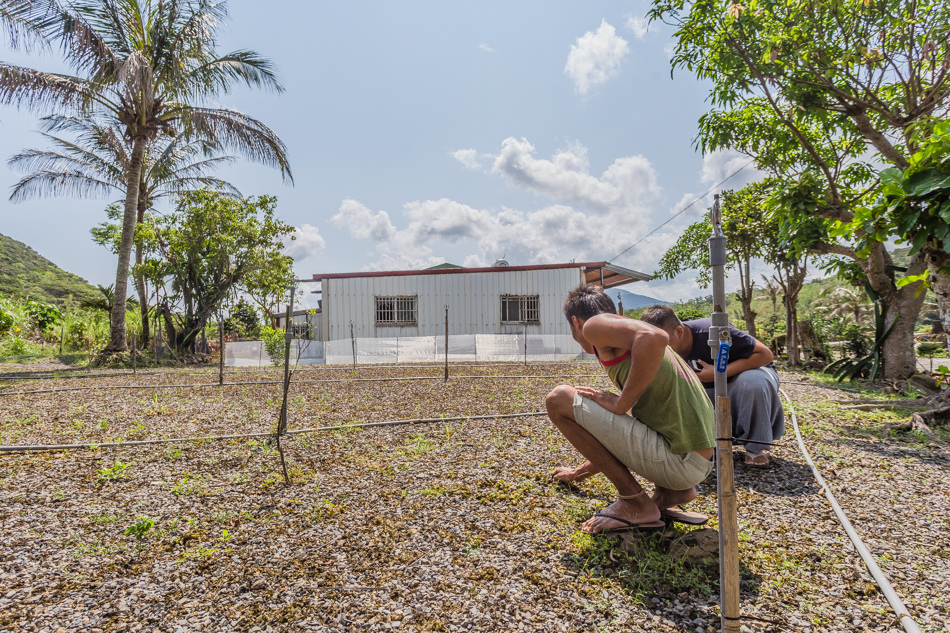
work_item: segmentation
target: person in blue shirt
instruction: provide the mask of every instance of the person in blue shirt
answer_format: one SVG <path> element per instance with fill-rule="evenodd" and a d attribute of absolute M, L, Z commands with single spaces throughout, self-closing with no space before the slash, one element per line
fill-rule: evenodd
<path fill-rule="evenodd" d="M 732 341 L 726 370 L 733 428 L 733 436 L 745 445 L 744 463 L 751 467 L 766 467 L 769 463 L 768 452 L 772 443 L 784 434 L 784 412 L 779 393 L 779 380 L 774 363 L 774 355 L 768 347 L 747 333 L 729 325 Z M 714 363 L 708 342 L 711 319 L 707 318 L 682 322 L 671 307 L 663 305 L 654 305 L 644 310 L 641 320 L 666 331 L 670 337 L 670 346 L 687 362 L 696 362 L 698 376 L 710 398 L 714 398 Z"/>

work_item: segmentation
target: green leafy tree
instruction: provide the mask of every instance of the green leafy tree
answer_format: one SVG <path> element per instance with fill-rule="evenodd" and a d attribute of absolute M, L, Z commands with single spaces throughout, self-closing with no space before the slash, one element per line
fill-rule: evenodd
<path fill-rule="evenodd" d="M 205 190 L 182 194 L 174 212 L 161 216 L 148 216 L 141 228 L 141 238 L 145 259 L 140 268 L 144 275 L 161 288 L 166 298 L 161 309 L 169 340 L 180 352 L 190 350 L 201 331 L 233 290 L 242 284 L 247 274 L 256 268 L 268 265 L 283 248 L 283 241 L 292 235 L 294 228 L 275 218 L 276 198 L 266 196 L 237 200 L 215 192 Z"/>
<path fill-rule="evenodd" d="M 293 277 L 293 260 L 289 257 L 275 251 L 265 264 L 250 271 L 245 277 L 241 285 L 241 289 L 259 308 L 266 323 L 272 323 L 274 314 L 278 311 L 280 304 L 287 296 Z"/>
<path fill-rule="evenodd" d="M 763 204 L 767 185 L 757 182 L 738 191 L 723 192 L 721 203 L 723 232 L 727 239 L 727 270 L 736 270 L 739 275 L 740 285 L 735 297 L 740 301 L 745 328 L 751 335 L 756 336 L 755 313 L 752 309 L 755 283 L 751 273 L 751 261 L 764 255 L 763 246 L 768 232 L 776 228 L 768 222 L 763 221 Z M 711 282 L 708 240 L 713 231 L 708 217 L 688 227 L 674 246 L 661 258 L 654 276 L 671 279 L 687 270 L 699 270 L 698 281 L 703 288 L 708 287 Z"/>
<path fill-rule="evenodd" d="M 131 146 L 120 129 L 89 120 L 63 115 L 55 115 L 42 119 L 43 135 L 55 149 L 27 149 L 8 160 L 8 166 L 27 174 L 14 185 L 10 198 L 14 203 L 40 196 L 72 195 L 78 197 L 104 196 L 126 192 Z M 146 211 L 151 210 L 157 200 L 170 195 L 207 187 L 235 196 L 241 195 L 229 182 L 207 175 L 209 171 L 231 163 L 235 158 L 228 156 L 214 156 L 218 149 L 215 144 L 191 138 L 185 133 L 174 137 L 164 136 L 151 139 L 147 145 L 141 173 L 137 206 L 137 225 L 143 221 Z M 135 274 L 134 279 L 139 300 L 142 326 L 142 345 L 147 345 L 150 337 L 148 291 L 144 277 Z M 99 226 L 93 229 L 93 239 L 118 254 L 122 232 L 115 224 L 108 224 L 112 228 L 104 234 Z M 106 213 L 114 223 L 122 210 L 119 206 L 110 206 Z M 135 246 L 135 264 L 142 264 L 141 248 Z M 71 140 L 53 134 L 65 131 L 75 136 Z"/>
<path fill-rule="evenodd" d="M 87 37 L 72 37 L 64 47 L 66 61 L 77 71 L 75 77 L 4 67 L 0 73 L 0 101 L 56 106 L 72 105 L 80 109 L 81 115 L 113 121 L 131 143 L 115 286 L 117 299 L 113 309 L 108 351 L 121 351 L 127 348 L 125 325 L 127 279 L 135 229 L 142 170 L 149 141 L 162 134 L 174 135 L 186 129 L 199 138 L 214 139 L 222 148 L 279 168 L 287 179 L 292 178 L 284 146 L 275 133 L 259 121 L 236 111 L 205 106 L 205 102 L 231 90 L 237 83 L 283 91 L 271 63 L 253 51 L 241 50 L 221 55 L 215 50 L 217 29 L 227 16 L 226 3 L 207 0 L 77 0 L 70 2 L 63 18 L 63 33 L 71 35 L 79 23 L 86 29 Z M 26 84 L 34 86 L 30 98 L 19 96 Z"/>
<path fill-rule="evenodd" d="M 945 2 L 906 0 L 883 3 L 863 0 L 771 3 L 754 0 L 741 4 L 727 0 L 695 4 L 680 0 L 655 0 L 651 16 L 676 26 L 678 41 L 673 60 L 674 66 L 689 69 L 712 82 L 711 102 L 726 111 L 746 110 L 745 101 L 757 99 L 777 125 L 761 128 L 758 137 L 783 136 L 782 129 L 795 140 L 802 153 L 810 157 L 814 170 L 798 180 L 805 195 L 798 196 L 799 210 L 821 215 L 838 224 L 839 235 L 862 242 L 866 229 L 855 224 L 857 206 L 847 198 L 864 199 L 859 190 L 854 197 L 838 182 L 841 175 L 816 139 L 850 142 L 855 138 L 877 151 L 882 160 L 902 170 L 909 166 L 907 158 L 914 150 L 913 127 L 933 116 L 945 112 L 950 96 L 947 29 L 950 7 Z M 869 240 L 855 248 L 832 244 L 829 252 L 839 249 L 844 257 L 854 256 L 884 308 L 883 319 L 888 325 L 885 376 L 899 377 L 913 372 L 912 325 L 919 306 L 913 295 L 896 286 L 890 260 L 879 241 Z M 912 259 L 909 273 L 914 277 L 922 268 L 922 258 Z"/>

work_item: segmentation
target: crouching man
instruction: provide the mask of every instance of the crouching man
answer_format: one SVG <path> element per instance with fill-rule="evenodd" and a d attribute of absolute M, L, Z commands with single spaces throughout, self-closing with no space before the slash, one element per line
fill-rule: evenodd
<path fill-rule="evenodd" d="M 614 302 L 597 286 L 581 286 L 570 292 L 564 303 L 564 313 L 570 323 L 572 335 L 585 351 L 596 355 L 620 394 L 584 387 L 558 386 L 546 397 L 547 414 L 567 440 L 589 461 L 575 468 L 558 467 L 553 476 L 564 483 L 577 482 L 601 471 L 617 489 L 619 499 L 584 523 L 581 529 L 593 533 L 639 529 L 662 529 L 664 518 L 700 524 L 707 517 L 674 509 L 696 497 L 696 486 L 712 471 L 715 441 L 713 408 L 693 370 L 668 346 L 669 336 L 659 328 L 615 314 Z M 633 473 L 655 484 L 655 494 L 649 498 Z"/>
<path fill-rule="evenodd" d="M 768 467 L 768 452 L 772 443 L 783 436 L 784 430 L 784 412 L 779 392 L 779 378 L 774 365 L 774 357 L 770 349 L 749 334 L 730 326 L 732 340 L 726 370 L 732 420 L 733 436 L 745 444 L 744 464 L 750 467 Z M 670 306 L 654 305 L 644 310 L 641 320 L 664 330 L 670 337 L 670 346 L 688 362 L 696 361 L 700 369 L 697 374 L 711 400 L 715 395 L 712 352 L 708 344 L 711 322 L 709 318 L 681 322 Z"/>

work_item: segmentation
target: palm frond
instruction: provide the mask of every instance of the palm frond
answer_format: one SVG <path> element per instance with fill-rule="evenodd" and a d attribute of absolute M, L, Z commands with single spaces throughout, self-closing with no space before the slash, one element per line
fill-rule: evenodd
<path fill-rule="evenodd" d="M 48 48 L 49 42 L 45 32 L 55 3 L 43 0 L 4 0 L 0 5 L 0 28 L 6 37 L 11 48 L 29 51 L 37 47 L 42 48 Z"/>
<path fill-rule="evenodd" d="M 198 135 L 216 139 L 224 149 L 238 153 L 251 160 L 280 169 L 285 181 L 292 183 L 293 178 L 285 146 L 275 132 L 258 120 L 237 111 L 225 109 L 194 108 L 182 107 L 179 114 Z"/>
<path fill-rule="evenodd" d="M 280 93 L 286 90 L 276 75 L 276 68 L 272 62 L 253 51 L 239 50 L 206 62 L 202 64 L 190 72 L 190 85 L 194 85 L 193 92 L 195 97 L 202 97 L 209 93 L 221 92 L 229 93 L 234 82 L 243 83 L 249 87 L 260 87 Z"/>
<path fill-rule="evenodd" d="M 32 111 L 40 111 L 57 108 L 75 109 L 87 94 L 89 85 L 86 81 L 73 77 L 53 73 L 49 73 L 0 62 L 0 104 L 26 108 Z"/>
<path fill-rule="evenodd" d="M 48 196 L 74 196 L 83 198 L 92 197 L 104 197 L 115 190 L 115 186 L 111 183 L 96 179 L 80 172 L 45 170 L 40 170 L 29 175 L 14 184 L 10 198 L 13 202 L 17 202 L 37 197 Z"/>

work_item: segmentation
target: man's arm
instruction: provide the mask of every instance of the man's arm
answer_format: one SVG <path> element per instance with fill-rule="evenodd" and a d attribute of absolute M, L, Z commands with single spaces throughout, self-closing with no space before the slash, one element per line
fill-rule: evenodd
<path fill-rule="evenodd" d="M 660 329 L 637 320 L 616 318 L 612 316 L 599 315 L 588 320 L 584 326 L 584 336 L 595 348 L 602 349 L 614 348 L 618 351 L 618 356 L 629 350 L 631 354 L 631 365 L 629 375 L 619 397 L 607 392 L 596 392 L 598 396 L 592 396 L 578 390 L 584 397 L 589 397 L 608 410 L 618 414 L 624 414 L 632 407 L 653 380 L 662 362 L 669 339 L 669 335 Z"/>
<path fill-rule="evenodd" d="M 774 358 L 772 351 L 759 340 L 755 339 L 755 344 L 754 349 L 748 357 L 734 360 L 728 363 L 726 369 L 726 376 L 731 377 L 746 371 L 759 368 L 773 362 Z M 702 361 L 698 361 L 703 370 L 696 374 L 700 381 L 706 383 L 714 381 L 714 366 L 706 363 Z"/>

